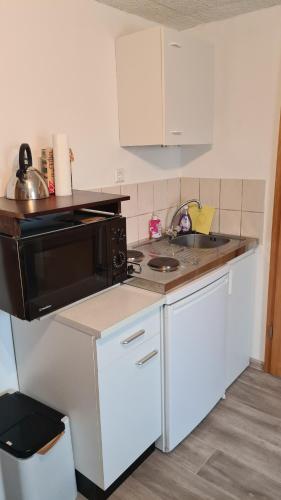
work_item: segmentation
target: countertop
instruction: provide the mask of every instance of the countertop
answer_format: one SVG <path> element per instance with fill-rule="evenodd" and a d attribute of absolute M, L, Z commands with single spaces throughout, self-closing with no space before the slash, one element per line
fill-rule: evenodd
<path fill-rule="evenodd" d="M 125 282 L 129 285 L 153 291 L 157 293 L 164 294 L 168 293 L 178 287 L 184 285 L 225 264 L 231 260 L 256 247 L 258 243 L 258 239 L 218 234 L 212 234 L 212 236 L 224 236 L 229 238 L 229 243 L 223 245 L 215 248 L 207 249 L 183 247 L 175 244 L 167 238 L 163 238 L 157 241 L 149 241 L 136 245 L 129 246 L 144 253 L 144 259 L 141 263 L 142 270 L 141 274 L 134 274 Z M 173 257 L 179 260 L 180 264 L 179 268 L 175 271 L 171 272 L 160 272 L 151 269 L 147 264 L 150 259 L 158 256 L 166 256 Z"/>
<path fill-rule="evenodd" d="M 125 285 L 120 285 L 113 288 L 108 289 L 96 296 L 84 301 L 65 310 L 55 316 L 55 320 L 88 334 L 96 338 L 102 338 L 109 334 L 117 327 L 124 326 L 129 319 L 133 317 L 136 318 L 142 315 L 144 310 L 147 311 L 156 307 L 160 307 L 164 302 L 164 296 L 153 292 Z"/>
<path fill-rule="evenodd" d="M 99 294 L 56 314 L 55 320 L 90 335 L 96 339 L 103 338 L 111 333 L 116 329 L 126 325 L 129 320 L 141 317 L 144 311 L 149 311 L 166 303 L 165 293 L 180 287 L 222 266 L 231 260 L 256 247 L 257 240 L 250 238 L 239 238 L 235 237 L 223 247 L 206 251 L 198 249 L 187 249 L 174 256 L 181 261 L 180 269 L 172 273 L 160 273 L 149 269 L 138 277 L 131 278 L 124 284 L 105 290 Z M 163 241 L 137 247 L 145 252 L 145 261 L 153 256 L 163 254 Z M 181 247 L 170 245 L 170 252 L 178 252 Z"/>

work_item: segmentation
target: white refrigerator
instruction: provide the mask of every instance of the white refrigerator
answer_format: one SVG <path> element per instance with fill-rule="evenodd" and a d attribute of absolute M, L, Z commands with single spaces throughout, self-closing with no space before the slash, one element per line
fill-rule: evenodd
<path fill-rule="evenodd" d="M 165 306 L 165 327 L 164 338 L 165 348 L 164 373 L 165 379 L 164 410 L 165 420 L 164 451 L 171 451 L 200 423 L 224 395 L 225 385 L 225 336 L 228 284 L 228 276 L 225 275 L 208 284 L 204 277 L 203 282 L 198 281 L 198 288 L 189 289 L 190 294 Z"/>

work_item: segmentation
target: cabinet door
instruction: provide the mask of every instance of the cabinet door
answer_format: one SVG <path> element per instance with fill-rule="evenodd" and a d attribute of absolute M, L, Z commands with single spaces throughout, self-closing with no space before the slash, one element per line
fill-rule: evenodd
<path fill-rule="evenodd" d="M 212 144 L 213 114 L 213 48 L 208 44 L 185 33 L 178 33 L 172 30 L 164 30 L 164 70 L 165 114 L 165 137 L 167 145 L 192 144 Z"/>
<path fill-rule="evenodd" d="M 250 345 L 253 332 L 254 322 L 254 300 L 255 278 L 255 264 L 256 258 L 255 254 L 251 253 L 252 254 L 241 257 L 230 265 L 230 276 L 227 321 L 226 350 L 226 387 L 233 383 L 236 378 L 244 371 L 249 364 L 250 350 Z"/>
<path fill-rule="evenodd" d="M 160 335 L 156 335 L 151 339 L 141 344 L 127 355 L 120 358 L 111 365 L 99 371 L 98 375 L 99 381 L 100 417 L 104 478 L 104 489 L 109 486 L 153 443 L 161 436 L 161 391 L 160 368 Z"/>
<path fill-rule="evenodd" d="M 205 417 L 223 395 L 224 391 L 225 369 L 225 318 L 227 295 L 227 278 L 222 278 L 216 282 L 195 293 L 186 299 L 181 300 L 170 306 L 165 306 L 165 392 L 166 422 L 165 427 L 166 451 L 170 451 L 184 439 Z"/>

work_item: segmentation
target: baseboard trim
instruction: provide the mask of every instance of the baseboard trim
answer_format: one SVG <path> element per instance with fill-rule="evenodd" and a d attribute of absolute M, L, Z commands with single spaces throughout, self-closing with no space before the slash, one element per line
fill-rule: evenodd
<path fill-rule="evenodd" d="M 256 359 L 254 358 L 250 358 L 250 367 L 251 367 L 257 370 L 264 371 L 264 362 Z"/>
<path fill-rule="evenodd" d="M 152 454 L 155 449 L 155 444 L 153 444 L 112 484 L 107 490 L 103 490 L 89 479 L 77 470 L 75 471 L 76 473 L 77 488 L 79 492 L 89 500 L 106 500 L 137 468 L 142 463 Z"/>

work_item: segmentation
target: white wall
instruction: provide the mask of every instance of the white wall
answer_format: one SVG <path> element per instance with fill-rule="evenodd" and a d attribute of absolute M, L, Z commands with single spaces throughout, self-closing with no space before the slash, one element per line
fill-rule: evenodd
<path fill-rule="evenodd" d="M 115 69 L 115 38 L 120 35 L 149 27 L 152 23 L 100 4 L 92 0 L 0 0 L 0 52 L 1 56 L 0 105 L 1 114 L 0 127 L 0 196 L 3 196 L 6 184 L 13 166 L 16 165 L 20 142 L 30 143 L 36 165 L 41 148 L 51 145 L 51 133 L 62 131 L 67 132 L 76 157 L 73 173 L 74 187 L 80 190 L 114 184 L 114 172 L 117 167 L 124 167 L 126 183 L 174 177 L 179 174 L 180 152 L 178 148 L 143 148 L 120 149 L 118 139 L 118 117 Z M 16 375 L 8 316 L 0 314 L 0 392 L 16 386 Z"/>
<path fill-rule="evenodd" d="M 76 156 L 73 175 L 75 187 L 84 189 L 114 184 L 114 171 L 116 167 L 125 167 L 125 182 L 130 183 L 184 175 L 208 177 L 248 178 L 262 178 L 267 179 L 265 239 L 259 250 L 259 270 L 257 292 L 256 332 L 252 352 L 254 358 L 263 359 L 265 305 L 270 237 L 270 221 L 272 206 L 273 178 L 281 88 L 280 79 L 281 33 L 281 6 L 195 28 L 193 32 L 213 42 L 216 48 L 216 91 L 214 148 L 205 148 L 169 148 L 120 148 L 118 142 L 117 98 L 116 93 L 114 39 L 119 35 L 147 27 L 152 23 L 100 4 L 92 0 L 0 0 L 0 40 L 2 69 L 0 85 L 0 106 L 1 112 L 0 133 L 0 197 L 4 192 L 5 186 L 16 158 L 19 144 L 24 141 L 30 143 L 36 161 L 41 147 L 49 146 L 51 132 L 66 131 Z"/>
<path fill-rule="evenodd" d="M 281 6 L 198 27 L 192 30 L 195 34 L 215 44 L 215 115 L 214 144 L 211 150 L 201 147 L 182 150 L 182 175 L 194 177 L 237 178 L 251 178 L 266 179 L 267 183 L 265 209 L 265 227 L 263 244 L 259 247 L 256 297 L 255 334 L 252 347 L 252 357 L 263 360 L 266 310 L 267 285 L 271 223 L 276 153 L 281 97 Z"/>
<path fill-rule="evenodd" d="M 36 160 L 41 147 L 48 146 L 52 132 L 65 131 L 69 134 L 70 142 L 76 157 L 73 173 L 75 187 L 82 189 L 113 184 L 115 167 L 124 167 L 126 175 L 125 182 L 136 182 L 177 176 L 180 152 L 178 148 L 164 149 L 159 147 L 120 149 L 118 141 L 117 101 L 115 71 L 115 38 L 120 35 L 149 27 L 152 23 L 100 4 L 92 0 L 0 0 L 0 40 L 2 69 L 0 87 L 0 107 L 1 111 L 0 134 L 0 197 L 3 192 L 20 143 L 25 141 L 30 143 Z"/>
<path fill-rule="evenodd" d="M 5 313 L 0 311 L 0 395 L 5 392 L 10 391 L 17 390 L 18 388 L 17 374 L 16 370 L 13 343 L 11 329 L 10 319 L 9 315 Z"/>
<path fill-rule="evenodd" d="M 16 367 L 15 362 L 14 348 L 13 344 L 10 320 L 9 315 L 0 311 L 0 395 L 5 392 L 10 391 L 18 390 L 18 384 Z M 1 462 L 0 464 L 0 500 L 5 500 L 5 495 L 3 487 L 3 481 L 2 477 Z"/>

